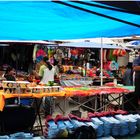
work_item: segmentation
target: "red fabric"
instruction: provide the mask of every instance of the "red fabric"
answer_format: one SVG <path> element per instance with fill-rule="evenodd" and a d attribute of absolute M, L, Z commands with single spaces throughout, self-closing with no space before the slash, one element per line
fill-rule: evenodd
<path fill-rule="evenodd" d="M 80 48 L 78 48 L 78 55 L 80 55 L 84 53 L 84 49 Z"/>
<path fill-rule="evenodd" d="M 118 52 L 118 50 L 116 49 L 114 50 L 113 51 L 113 55 L 115 56 L 119 55 L 117 54 Z"/>
<path fill-rule="evenodd" d="M 123 110 L 118 110 L 117 109 L 116 114 L 122 114 L 123 115 L 128 114 L 128 112 Z"/>
<path fill-rule="evenodd" d="M 48 121 L 54 120 L 51 115 L 47 115 L 45 123 L 46 125 Z"/>
<path fill-rule="evenodd" d="M 112 110 L 110 111 L 96 112 L 93 113 L 89 112 L 88 115 L 89 118 L 97 117 L 110 116 L 111 115 L 112 116 L 118 114 L 122 114 L 123 115 L 128 114 L 128 112 L 123 110 L 118 110 L 116 111 Z"/>
<path fill-rule="evenodd" d="M 72 114 L 67 115 L 72 119 L 75 119 L 80 121 L 82 119 L 80 118 L 79 117 Z"/>
<path fill-rule="evenodd" d="M 91 122 L 91 119 L 89 118 L 81 118 L 81 120 L 79 121 L 86 122 Z"/>
<path fill-rule="evenodd" d="M 57 115 L 55 119 L 55 123 L 56 122 L 60 120 L 64 120 L 62 115 Z"/>
<path fill-rule="evenodd" d="M 125 50 L 121 50 L 120 55 L 121 56 L 125 56 L 126 55 L 126 51 Z"/>
<path fill-rule="evenodd" d="M 78 55 L 78 50 L 76 49 L 72 49 L 71 51 L 71 55 L 75 56 Z"/>
<path fill-rule="evenodd" d="M 112 86 L 113 88 L 114 84 L 113 82 L 109 82 L 104 84 L 107 86 Z"/>
<path fill-rule="evenodd" d="M 37 51 L 36 57 L 37 55 L 37 57 L 42 56 L 46 56 L 46 52 L 44 50 L 40 49 Z"/>

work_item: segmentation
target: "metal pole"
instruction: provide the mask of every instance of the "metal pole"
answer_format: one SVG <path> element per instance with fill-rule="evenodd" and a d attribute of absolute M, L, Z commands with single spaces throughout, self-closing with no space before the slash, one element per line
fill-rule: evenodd
<path fill-rule="evenodd" d="M 101 36 L 101 57 L 100 55 L 101 59 L 100 62 L 101 60 L 101 76 L 100 74 L 101 78 L 101 82 L 100 85 L 103 86 L 103 38 Z"/>

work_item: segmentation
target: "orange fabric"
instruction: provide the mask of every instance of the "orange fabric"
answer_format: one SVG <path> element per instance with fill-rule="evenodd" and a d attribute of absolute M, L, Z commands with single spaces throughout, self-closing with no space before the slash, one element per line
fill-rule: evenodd
<path fill-rule="evenodd" d="M 22 98 L 26 98 L 24 97 L 29 98 L 27 97 L 32 97 L 34 95 L 32 93 L 18 94 L 13 94 L 7 93 L 9 94 L 6 93 L 2 95 L 6 98 L 4 99 L 10 98 L 19 97 L 20 96 Z"/>
<path fill-rule="evenodd" d="M 1 93 L 0 95 L 0 111 L 4 111 L 3 110 L 5 103 L 5 99 L 3 95 Z"/>
<path fill-rule="evenodd" d="M 71 51 L 71 55 L 76 56 L 74 55 L 78 55 L 78 50 L 76 49 L 72 49 Z"/>
<path fill-rule="evenodd" d="M 18 94 L 4 93 L 2 92 L 4 91 L 0 91 L 0 111 L 3 111 L 3 109 L 5 105 L 5 99 L 17 97 L 21 96 L 19 97 L 24 98 L 32 98 L 30 97 L 35 98 L 40 98 L 50 96 L 55 96 L 60 97 L 65 96 L 65 92 L 63 91 L 59 92 L 45 93 L 30 93 Z"/>

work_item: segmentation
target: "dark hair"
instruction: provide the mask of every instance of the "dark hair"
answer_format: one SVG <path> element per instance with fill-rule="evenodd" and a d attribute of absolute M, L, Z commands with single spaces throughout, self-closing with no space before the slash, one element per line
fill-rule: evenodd
<path fill-rule="evenodd" d="M 8 66 L 6 70 L 5 74 L 7 74 L 12 70 L 14 69 L 10 66 Z"/>
<path fill-rule="evenodd" d="M 45 62 L 49 61 L 48 60 L 48 57 L 46 55 L 45 58 L 44 56 L 42 60 Z"/>
<path fill-rule="evenodd" d="M 58 61 L 54 59 L 54 66 L 58 65 L 59 61 Z"/>
<path fill-rule="evenodd" d="M 128 62 L 127 67 L 128 68 L 132 68 L 132 63 Z"/>
<path fill-rule="evenodd" d="M 52 68 L 52 64 L 51 66 L 50 62 L 47 61 L 46 63 L 49 70 L 53 69 Z"/>

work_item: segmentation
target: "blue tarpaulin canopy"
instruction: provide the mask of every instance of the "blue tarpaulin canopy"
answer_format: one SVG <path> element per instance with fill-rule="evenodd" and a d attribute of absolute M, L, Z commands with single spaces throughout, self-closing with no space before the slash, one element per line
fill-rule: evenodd
<path fill-rule="evenodd" d="M 16 1 L 0 1 L 0 40 L 49 40 L 72 39 L 86 38 L 101 37 L 110 37 L 121 36 L 136 35 L 140 35 L 140 16 L 137 14 L 128 13 L 120 11 L 117 11 L 109 9 L 87 5 L 75 2 L 65 1 L 61 3 L 57 2 L 47 1 L 24 1 L 20 2 Z M 96 2 L 88 1 L 87 3 L 91 4 L 95 4 L 105 6 L 104 4 Z M 83 8 L 79 10 L 77 7 Z M 87 9 L 84 12 L 83 9 Z M 117 22 L 116 19 L 120 19 Z M 121 9 L 120 7 L 116 9 Z M 107 6 L 112 7 L 113 6 Z"/>

